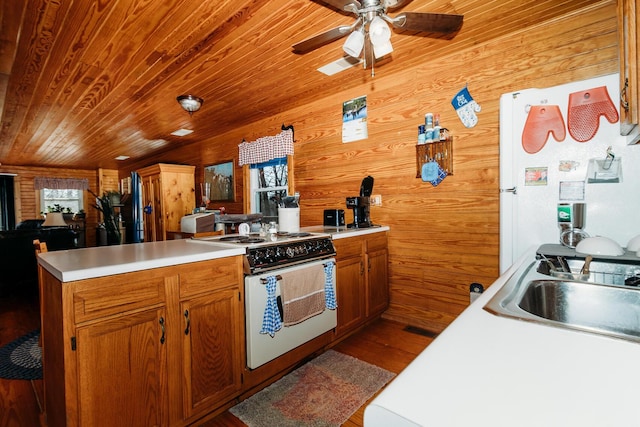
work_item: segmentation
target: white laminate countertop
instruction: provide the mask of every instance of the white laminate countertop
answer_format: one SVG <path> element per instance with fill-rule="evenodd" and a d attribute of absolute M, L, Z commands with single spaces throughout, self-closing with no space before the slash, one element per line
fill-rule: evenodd
<path fill-rule="evenodd" d="M 383 232 L 391 230 L 388 226 L 380 226 L 361 228 L 334 227 L 316 226 L 311 226 L 307 227 L 302 227 L 301 232 L 320 233 L 325 233 L 330 234 L 333 240 L 352 237 L 369 234 Z"/>
<path fill-rule="evenodd" d="M 534 259 L 533 251 L 522 258 L 473 303 L 366 407 L 364 419 L 364 427 L 413 426 L 464 427 L 472 426 L 511 427 L 571 427 L 640 426 L 638 399 L 640 388 L 640 344 L 588 333 L 563 329 L 494 315 L 482 308 L 521 266 L 529 265 Z"/>
<path fill-rule="evenodd" d="M 193 262 L 203 261 L 244 254 L 246 249 L 212 244 L 205 245 L 192 243 L 187 239 L 95 247 L 47 252 L 39 255 L 38 262 L 59 280 L 66 282 L 150 269 Z"/>

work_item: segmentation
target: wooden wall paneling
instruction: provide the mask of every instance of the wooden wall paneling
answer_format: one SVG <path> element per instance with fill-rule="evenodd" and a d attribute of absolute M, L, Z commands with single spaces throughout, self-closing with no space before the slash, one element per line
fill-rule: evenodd
<path fill-rule="evenodd" d="M 118 170 L 114 169 L 104 169 L 100 168 L 98 171 L 98 195 L 102 195 L 105 191 L 120 191 L 120 182 L 118 172 Z"/>
<path fill-rule="evenodd" d="M 614 1 L 601 1 L 596 3 L 582 2 L 580 7 L 563 9 L 564 16 L 545 22 L 534 22 L 537 9 L 533 8 L 530 28 L 509 34 L 504 20 L 504 35 L 488 42 L 468 43 L 464 49 L 449 51 L 443 47 L 439 55 L 426 61 L 424 52 L 416 52 L 415 62 L 404 59 L 400 67 L 396 61 L 404 54 L 394 52 L 394 63 L 378 67 L 373 80 L 361 69 L 358 74 L 347 72 L 326 79 L 334 94 L 307 98 L 304 103 L 202 141 L 198 147 L 165 152 L 161 161 L 191 159 L 198 167 L 237 156 L 237 146 L 222 148 L 226 141 L 248 139 L 275 133 L 282 122 L 295 126 L 295 187 L 301 194 L 301 226 L 320 225 L 323 209 L 344 208 L 349 222 L 352 214 L 345 207 L 345 197 L 357 195 L 363 177 L 370 174 L 375 178 L 374 193 L 382 195 L 382 207 L 372 207 L 372 220 L 391 226 L 389 241 L 390 305 L 385 317 L 437 331 L 444 329 L 469 303 L 469 284 L 476 281 L 489 286 L 498 275 L 499 229 L 499 100 L 500 94 L 529 87 L 545 87 L 617 72 L 616 10 Z M 435 187 L 416 178 L 415 155 L 417 128 L 428 111 L 440 113 L 442 123 L 454 136 L 453 156 L 454 174 Z M 341 140 L 341 102 L 366 94 L 369 104 L 368 139 L 345 144 Z M 482 108 L 477 126 L 470 129 L 464 127 L 450 103 L 452 96 L 465 85 Z M 340 83 L 354 76 L 363 80 L 358 86 L 342 89 Z M 474 8 L 487 7 L 486 13 L 497 13 L 487 2 L 474 2 Z M 201 149 L 202 159 L 193 157 Z"/>

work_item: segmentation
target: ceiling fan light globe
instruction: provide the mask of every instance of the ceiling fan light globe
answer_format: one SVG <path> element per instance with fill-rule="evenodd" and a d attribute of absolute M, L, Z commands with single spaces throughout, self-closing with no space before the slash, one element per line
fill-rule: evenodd
<path fill-rule="evenodd" d="M 369 26 L 369 35 L 371 42 L 375 45 L 384 43 L 389 41 L 391 36 L 391 31 L 388 25 L 383 19 L 376 15 L 372 20 Z"/>
<path fill-rule="evenodd" d="M 390 41 L 386 41 L 381 43 L 373 44 L 373 49 L 375 58 L 378 59 L 394 51 Z"/>
<path fill-rule="evenodd" d="M 350 56 L 355 57 L 359 57 L 361 52 L 364 45 L 364 36 L 362 32 L 358 31 L 354 31 L 349 35 L 344 44 L 343 47 L 344 52 Z"/>

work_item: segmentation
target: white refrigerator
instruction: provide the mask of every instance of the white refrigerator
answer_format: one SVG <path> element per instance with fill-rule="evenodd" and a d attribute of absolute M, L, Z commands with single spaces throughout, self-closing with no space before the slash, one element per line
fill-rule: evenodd
<path fill-rule="evenodd" d="M 620 135 L 618 73 L 606 76 L 545 88 L 534 88 L 503 94 L 500 99 L 500 270 L 501 274 L 530 248 L 545 243 L 560 243 L 560 230 L 557 220 L 559 203 L 586 203 L 585 231 L 589 236 L 607 236 L 624 247 L 632 237 L 640 234 L 640 145 L 628 145 L 626 137 Z"/>

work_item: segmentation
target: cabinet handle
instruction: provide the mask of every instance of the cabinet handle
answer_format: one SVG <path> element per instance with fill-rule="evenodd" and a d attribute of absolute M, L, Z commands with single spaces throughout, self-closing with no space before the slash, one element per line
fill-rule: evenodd
<path fill-rule="evenodd" d="M 186 321 L 186 327 L 184 332 L 186 336 L 187 334 L 188 336 L 190 329 L 190 322 L 189 311 L 185 309 L 184 314 Z"/>
<path fill-rule="evenodd" d="M 364 262 L 362 261 L 360 261 L 360 268 L 361 266 L 360 271 L 361 275 L 364 275 Z"/>
<path fill-rule="evenodd" d="M 620 95 L 620 99 L 621 105 L 627 113 L 629 110 L 629 103 L 627 99 L 628 79 L 629 78 L 625 78 L 625 84 L 623 89 L 621 90 Z"/>
<path fill-rule="evenodd" d="M 159 323 L 161 326 L 162 336 L 161 334 L 160 343 L 163 344 L 164 344 L 165 340 L 165 321 L 163 317 L 160 317 L 159 322 Z"/>
<path fill-rule="evenodd" d="M 371 269 L 371 261 L 369 258 L 368 263 L 368 270 L 370 273 Z"/>

